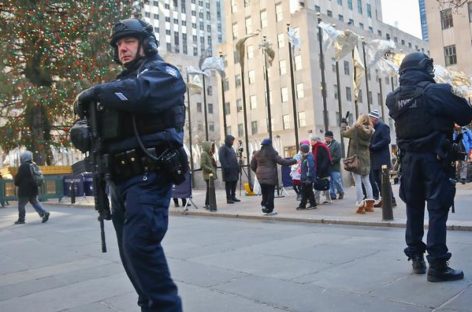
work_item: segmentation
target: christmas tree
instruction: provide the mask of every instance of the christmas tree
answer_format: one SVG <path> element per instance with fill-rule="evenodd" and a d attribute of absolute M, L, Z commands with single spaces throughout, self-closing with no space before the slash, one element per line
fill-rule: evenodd
<path fill-rule="evenodd" d="M 74 120 L 73 103 L 75 97 L 80 91 L 100 82 L 112 79 L 120 68 L 112 64 L 111 49 L 108 40 L 111 28 L 118 20 L 130 17 L 131 11 L 131 1 L 118 1 L 110 0 L 100 1 L 84 0 L 80 1 L 16 0 L 1 0 L 0 5 L 0 122 L 1 149 L 6 152 L 18 146 L 25 146 L 34 153 L 35 161 L 41 164 L 50 163 L 50 146 L 69 146 L 68 131 Z"/>

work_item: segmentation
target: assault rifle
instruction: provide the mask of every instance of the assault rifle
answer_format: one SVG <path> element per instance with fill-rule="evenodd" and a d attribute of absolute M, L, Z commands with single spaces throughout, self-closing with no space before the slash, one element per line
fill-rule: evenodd
<path fill-rule="evenodd" d="M 87 122 L 90 132 L 90 142 L 91 146 L 87 160 L 88 166 L 93 173 L 93 185 L 95 209 L 97 210 L 99 215 L 98 220 L 100 222 L 101 240 L 102 252 L 105 253 L 107 252 L 104 227 L 104 220 L 111 220 L 110 204 L 106 192 L 106 182 L 110 180 L 111 177 L 109 169 L 109 158 L 107 154 L 103 154 L 103 140 L 101 136 L 100 125 L 98 121 L 98 114 L 103 108 L 99 102 L 90 102 L 87 112 Z"/>

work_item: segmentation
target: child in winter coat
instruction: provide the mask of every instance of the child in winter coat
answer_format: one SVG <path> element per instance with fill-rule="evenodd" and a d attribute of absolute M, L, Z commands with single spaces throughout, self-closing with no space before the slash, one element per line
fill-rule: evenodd
<path fill-rule="evenodd" d="M 302 187 L 301 192 L 302 196 L 300 204 L 296 209 L 316 209 L 316 204 L 313 189 L 313 182 L 315 181 L 316 175 L 315 165 L 313 156 L 310 152 L 310 146 L 307 144 L 302 144 L 300 147 L 300 151 L 302 152 L 301 167 L 301 179 Z M 307 201 L 311 204 L 306 208 Z"/>

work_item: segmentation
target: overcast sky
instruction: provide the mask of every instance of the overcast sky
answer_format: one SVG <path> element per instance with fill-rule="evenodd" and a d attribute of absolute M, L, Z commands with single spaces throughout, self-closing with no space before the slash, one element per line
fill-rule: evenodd
<path fill-rule="evenodd" d="M 421 30 L 419 8 L 418 0 L 381 0 L 382 6 L 383 21 L 388 24 L 399 27 L 398 28 L 419 38 L 422 38 L 421 34 Z M 398 21 L 398 25 L 394 24 Z"/>

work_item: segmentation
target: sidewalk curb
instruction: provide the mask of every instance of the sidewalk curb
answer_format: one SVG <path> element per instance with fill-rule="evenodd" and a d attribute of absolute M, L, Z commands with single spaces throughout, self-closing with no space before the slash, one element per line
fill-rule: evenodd
<path fill-rule="evenodd" d="M 211 212 L 202 210 L 197 212 L 196 209 L 182 211 L 184 210 L 176 210 L 176 208 L 169 208 L 169 215 L 176 216 L 194 216 L 203 217 L 224 218 L 243 219 L 247 220 L 268 221 L 295 222 L 317 224 L 343 225 L 358 226 L 380 227 L 391 228 L 405 228 L 407 224 L 398 222 L 386 221 L 368 221 L 348 220 L 344 220 L 324 218 L 319 219 L 315 218 L 302 218 L 286 217 L 278 215 L 274 216 L 254 215 L 241 214 L 237 213 Z M 94 205 L 77 203 L 75 204 L 55 202 L 47 202 L 48 205 L 55 206 L 69 207 L 94 209 Z M 447 226 L 447 230 L 452 231 L 468 231 L 472 232 L 472 225 L 456 225 L 452 224 Z M 425 223 L 425 231 L 429 226 Z"/>

